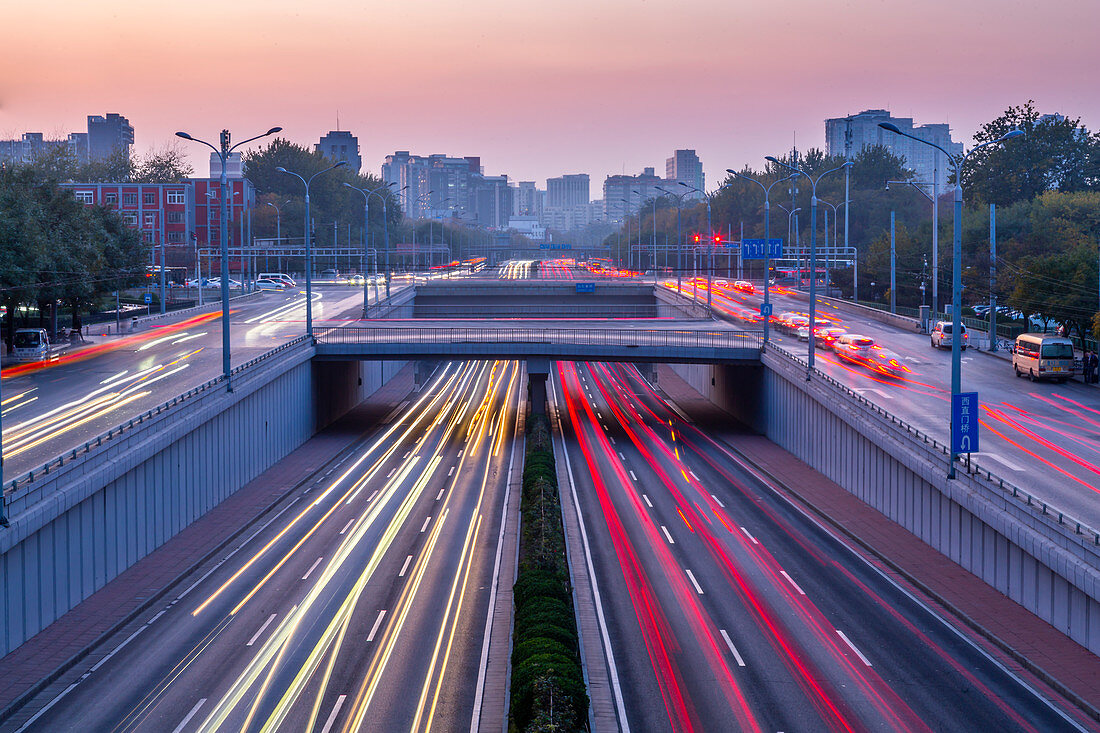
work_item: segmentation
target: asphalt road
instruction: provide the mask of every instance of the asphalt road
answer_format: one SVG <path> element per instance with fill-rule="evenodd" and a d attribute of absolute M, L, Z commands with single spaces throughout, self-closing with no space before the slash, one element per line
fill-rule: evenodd
<path fill-rule="evenodd" d="M 1072 730 L 1069 720 L 811 522 L 771 493 L 714 438 L 724 428 L 689 424 L 659 398 L 633 368 L 622 365 L 559 363 L 551 394 L 568 454 L 572 485 L 561 490 L 576 493 L 591 549 L 622 701 L 618 707 L 631 730 L 958 730 Z"/>
<path fill-rule="evenodd" d="M 5 723 L 4 730 L 173 732 L 243 730 L 468 730 L 473 723 L 485 666 L 483 652 L 507 477 L 522 468 L 522 435 L 517 434 L 517 407 L 521 399 L 522 367 L 513 361 L 442 365 L 422 392 L 411 394 L 374 433 L 322 471 L 321 478 L 258 523 L 241 544 L 182 582 L 177 593 L 113 638 Z"/>
<path fill-rule="evenodd" d="M 1016 379 L 1010 360 L 969 348 L 962 353 L 962 391 L 978 391 L 981 404 L 980 452 L 971 455 L 973 462 L 1095 528 L 1100 528 L 1100 389 L 1076 381 L 1059 384 Z M 950 350 L 933 349 L 927 335 L 901 329 L 864 317 L 842 312 L 830 304 L 818 302 L 817 313 L 854 333 L 866 335 L 901 357 L 901 361 L 910 371 L 898 377 L 885 376 L 864 367 L 840 361 L 832 351 L 817 348 L 815 367 L 906 422 L 945 444 L 950 442 Z M 717 316 L 742 326 L 758 312 L 763 293 L 748 296 L 728 288 L 716 288 L 713 300 Z M 809 312 L 806 294 L 785 291 L 773 294 L 774 315 L 784 311 Z M 779 346 L 805 360 L 809 346 L 792 334 L 773 330 L 773 341 Z"/>
<path fill-rule="evenodd" d="M 90 336 L 94 344 L 51 363 L 6 366 L 3 381 L 3 452 L 5 477 L 10 480 L 112 428 L 131 417 L 222 374 L 221 337 L 221 310 L 197 316 L 180 316 L 152 322 L 134 334 L 121 336 Z M 232 365 L 242 364 L 304 333 L 305 305 L 304 289 L 280 292 L 266 292 L 231 304 Z M 362 287 L 319 285 L 314 291 L 314 316 L 317 326 L 358 321 L 362 311 Z"/>

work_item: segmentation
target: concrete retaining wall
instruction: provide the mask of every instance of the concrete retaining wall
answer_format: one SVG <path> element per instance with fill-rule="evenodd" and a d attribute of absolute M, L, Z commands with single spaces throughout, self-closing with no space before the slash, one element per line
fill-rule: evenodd
<path fill-rule="evenodd" d="M 401 368 L 401 362 L 311 362 L 315 349 L 306 341 L 234 375 L 234 393 L 219 386 L 201 391 L 21 487 L 9 497 L 11 527 L 0 531 L 0 656 L 9 652 L 308 440 L 314 433 L 368 396 Z"/>
<path fill-rule="evenodd" d="M 804 365 L 769 348 L 759 381 L 738 380 L 729 368 L 704 365 L 677 365 L 673 368 L 697 390 L 782 447 L 1093 652 L 1100 653 L 1100 548 L 1091 534 L 1080 533 L 1073 525 L 1061 522 L 1055 513 L 1045 512 L 985 477 L 959 470 L 956 480 L 946 480 L 948 459 L 941 447 L 924 441 L 902 423 L 873 408 L 840 386 L 818 375 L 806 382 Z M 756 391 L 761 396 L 757 402 L 744 398 L 744 391 Z"/>

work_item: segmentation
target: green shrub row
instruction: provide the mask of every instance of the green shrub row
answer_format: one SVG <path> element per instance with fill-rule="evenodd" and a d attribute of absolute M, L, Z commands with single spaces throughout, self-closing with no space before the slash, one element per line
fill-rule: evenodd
<path fill-rule="evenodd" d="M 522 479 L 520 552 L 519 570 L 514 588 L 514 626 L 511 685 L 510 728 L 515 731 L 532 732 L 576 730 L 587 728 L 588 699 L 580 663 L 577 631 L 572 601 L 554 460 L 548 422 L 545 417 L 536 415 L 528 420 L 527 447 Z"/>

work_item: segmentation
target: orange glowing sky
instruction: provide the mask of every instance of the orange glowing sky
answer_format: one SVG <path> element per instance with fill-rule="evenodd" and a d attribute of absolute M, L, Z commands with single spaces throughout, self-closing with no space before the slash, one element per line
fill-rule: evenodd
<path fill-rule="evenodd" d="M 177 128 L 211 140 L 226 126 L 240 139 L 280 124 L 294 141 L 310 145 L 337 123 L 359 136 L 365 169 L 376 173 L 385 155 L 396 150 L 481 156 L 486 173 L 539 181 L 564 173 L 588 172 L 596 199 L 604 176 L 654 165 L 663 176 L 664 161 L 676 147 L 697 149 L 711 185 L 719 171 L 788 150 L 795 135 L 800 148 L 823 145 L 823 119 L 871 108 L 886 108 L 920 123 L 949 121 L 957 139 L 968 140 L 979 124 L 1032 97 L 1041 111 L 1080 116 L 1091 130 L 1099 127 L 1100 0 L 679 0 L 559 0 L 539 3 L 495 0 L 378 2 L 253 0 L 183 2 L 26 0 L 5 9 L 0 48 L 0 139 L 38 130 L 54 137 L 85 128 L 85 115 L 119 111 L 134 124 L 140 154 L 170 142 Z M 194 150 L 196 172 L 206 175 L 206 155 Z"/>

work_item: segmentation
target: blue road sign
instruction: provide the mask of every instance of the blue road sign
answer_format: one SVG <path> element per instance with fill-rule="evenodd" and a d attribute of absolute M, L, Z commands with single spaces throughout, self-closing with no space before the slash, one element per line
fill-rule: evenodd
<path fill-rule="evenodd" d="M 576 293 L 594 293 L 596 289 L 596 284 L 592 282 L 580 282 L 576 284 Z"/>
<path fill-rule="evenodd" d="M 743 239 L 741 243 L 741 259 L 746 260 L 765 259 L 766 255 L 772 259 L 779 259 L 782 255 L 782 238 L 770 238 L 767 242 L 767 254 L 765 251 L 765 239 Z"/>
<path fill-rule="evenodd" d="M 572 247 L 571 243 L 540 243 L 538 248 L 546 250 L 571 250 Z"/>
<path fill-rule="evenodd" d="M 957 454 L 979 452 L 979 400 L 977 392 L 953 394 L 952 401 L 952 451 Z"/>
<path fill-rule="evenodd" d="M 149 306 L 152 302 L 152 294 L 148 292 L 144 293 L 144 303 Z"/>
<path fill-rule="evenodd" d="M 764 317 L 770 317 L 773 312 L 773 304 L 769 302 L 770 303 L 762 303 L 760 309 L 760 315 Z"/>

